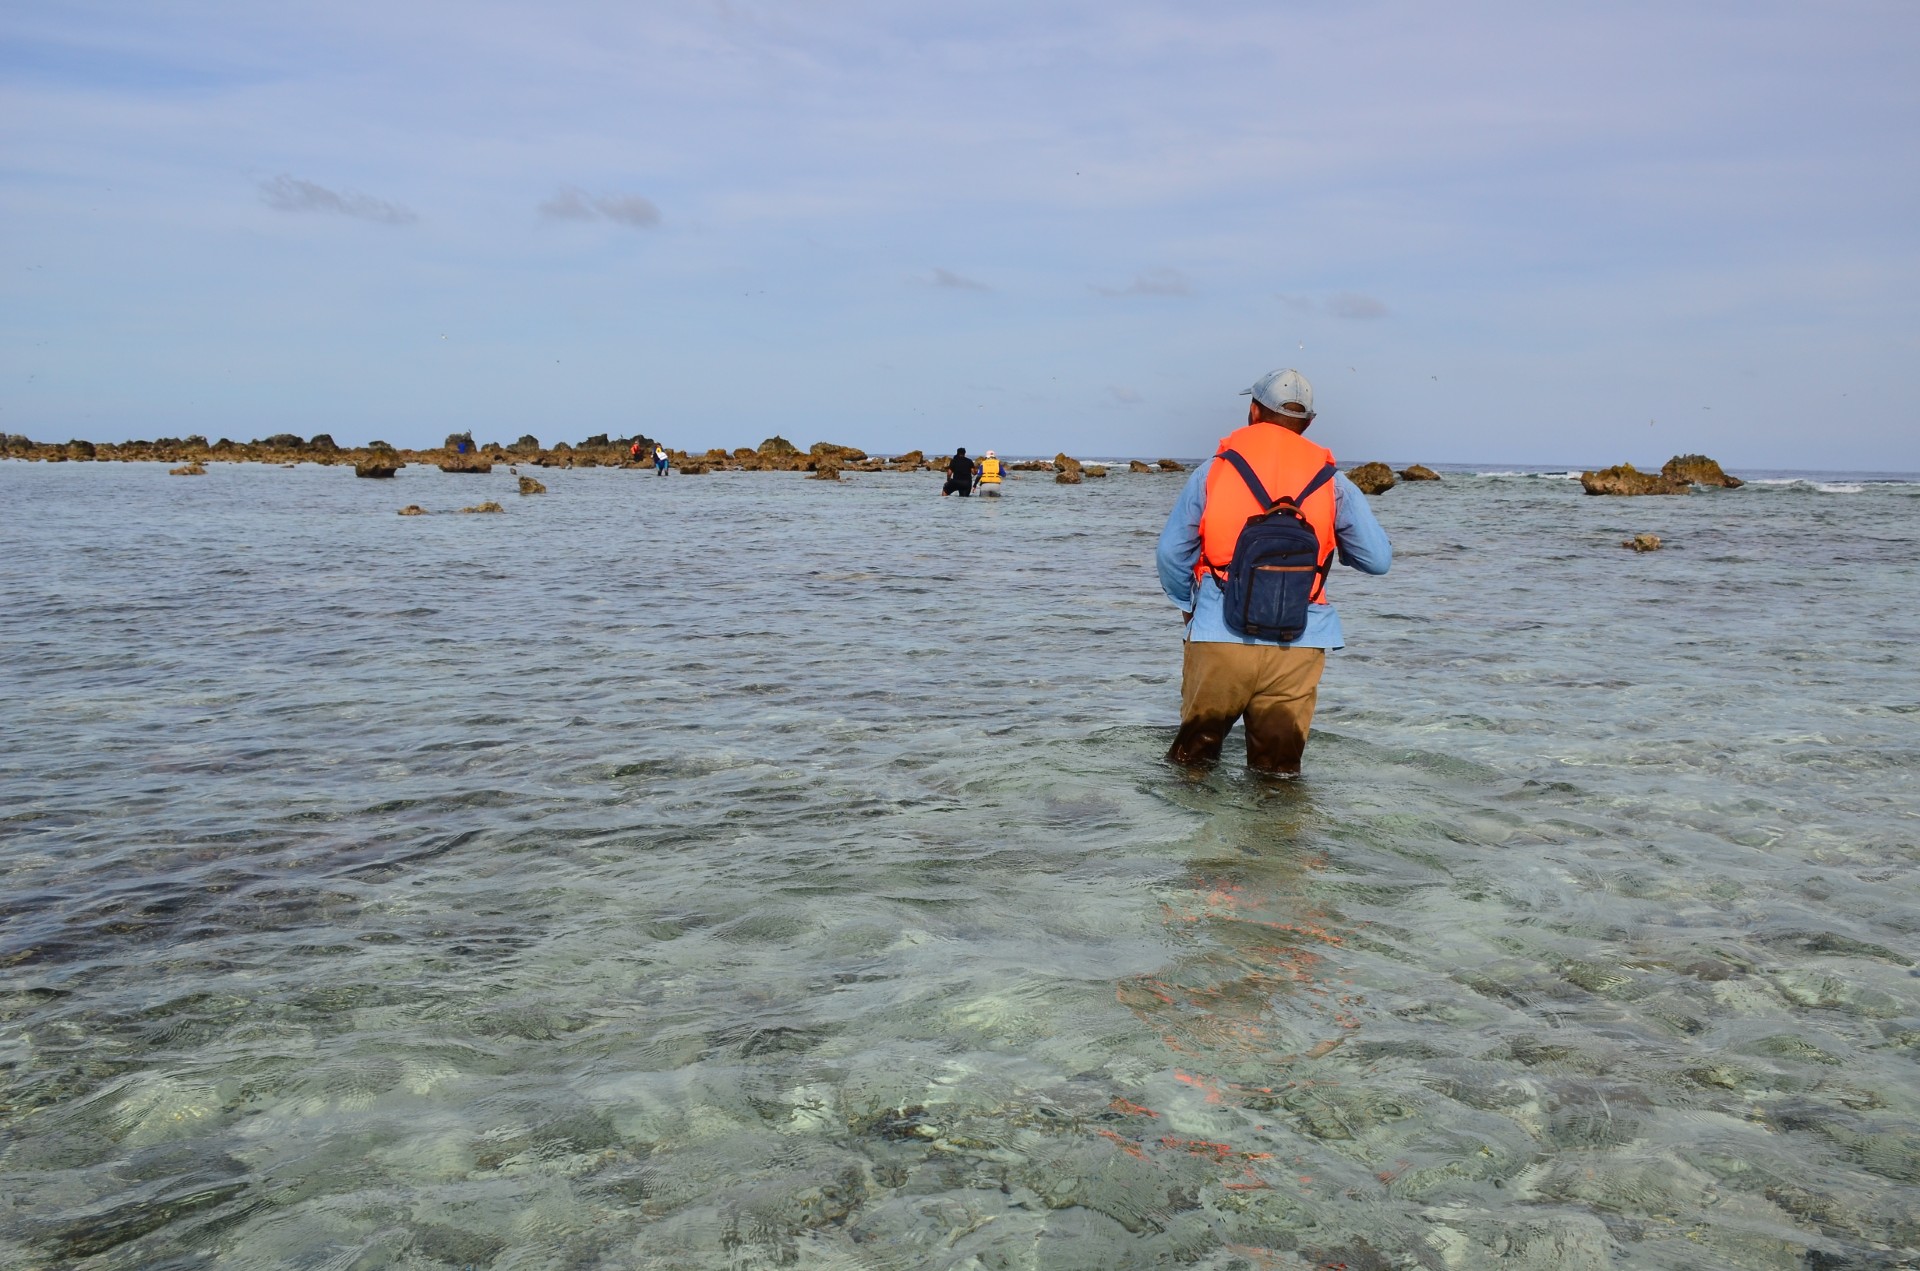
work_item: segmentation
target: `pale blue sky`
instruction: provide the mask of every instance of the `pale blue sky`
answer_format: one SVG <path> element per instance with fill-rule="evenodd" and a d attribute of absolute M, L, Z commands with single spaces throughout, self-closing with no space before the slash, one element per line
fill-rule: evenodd
<path fill-rule="evenodd" d="M 462 427 L 499 440 L 643 431 L 691 448 L 754 443 L 771 432 L 869 447 L 1193 456 L 1240 421 L 1242 388 L 1267 369 L 1295 365 L 1316 384 L 1319 439 L 1343 458 L 1587 465 L 1705 450 L 1735 467 L 1920 469 L 1920 7 L 1910 3 L 1142 3 L 546 3 L 188 2 L 0 5 L 0 429 L 46 439 L 331 432 L 340 442 L 430 443 Z"/>

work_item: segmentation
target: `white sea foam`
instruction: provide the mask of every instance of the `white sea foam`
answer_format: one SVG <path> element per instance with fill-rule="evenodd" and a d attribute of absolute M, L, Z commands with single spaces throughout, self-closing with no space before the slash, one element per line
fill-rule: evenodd
<path fill-rule="evenodd" d="M 1747 480 L 1746 484 L 1752 486 L 1782 488 L 1795 488 L 1833 494 L 1857 494 L 1865 491 L 1867 485 L 1856 482 L 1826 482 L 1797 477 L 1793 478 L 1760 478 Z"/>

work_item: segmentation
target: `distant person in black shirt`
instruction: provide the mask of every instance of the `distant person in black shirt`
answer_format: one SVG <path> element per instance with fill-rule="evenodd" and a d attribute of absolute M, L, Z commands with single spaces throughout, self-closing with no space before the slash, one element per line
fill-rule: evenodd
<path fill-rule="evenodd" d="M 942 490 L 943 497 L 957 493 L 962 497 L 971 497 L 974 481 L 974 466 L 972 460 L 967 457 L 965 447 L 958 447 L 947 467 L 949 476 Z"/>

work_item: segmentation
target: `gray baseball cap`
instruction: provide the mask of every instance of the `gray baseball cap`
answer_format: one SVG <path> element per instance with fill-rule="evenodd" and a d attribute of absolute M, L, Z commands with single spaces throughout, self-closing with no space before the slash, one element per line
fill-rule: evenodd
<path fill-rule="evenodd" d="M 1284 413 L 1311 417 L 1314 413 L 1311 386 L 1305 377 L 1295 370 L 1288 368 L 1269 372 L 1240 394 L 1253 396 L 1259 402 L 1272 410 Z"/>

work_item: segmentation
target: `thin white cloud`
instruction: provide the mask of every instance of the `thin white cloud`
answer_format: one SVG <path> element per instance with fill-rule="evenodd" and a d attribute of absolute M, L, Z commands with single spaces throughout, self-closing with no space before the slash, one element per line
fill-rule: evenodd
<path fill-rule="evenodd" d="M 418 220 L 417 214 L 402 205 L 352 191 L 336 191 L 312 182 L 282 174 L 259 185 L 262 200 L 272 209 L 288 212 L 315 212 L 335 214 L 391 225 L 409 224 Z"/>
<path fill-rule="evenodd" d="M 1108 390 L 1109 395 L 1114 402 L 1124 405 L 1137 405 L 1143 400 L 1138 391 L 1130 386 L 1118 385 L 1111 385 Z"/>
<path fill-rule="evenodd" d="M 931 285 L 937 288 L 979 291 L 984 292 L 993 289 L 981 282 L 952 272 L 946 269 L 936 267 L 932 272 Z"/>
<path fill-rule="evenodd" d="M 603 218 L 617 223 L 640 228 L 652 228 L 660 223 L 661 215 L 657 205 L 647 198 L 636 195 L 591 195 L 578 187 L 566 186 L 539 206 L 541 214 L 551 219 L 568 220 L 590 220 Z"/>
<path fill-rule="evenodd" d="M 1131 296 L 1184 296 L 1192 294 L 1192 289 L 1187 279 L 1178 270 L 1164 268 L 1147 271 L 1139 275 L 1125 288 L 1113 288 L 1096 285 L 1092 288 L 1100 294 L 1112 297 Z"/>
<path fill-rule="evenodd" d="M 1326 302 L 1327 312 L 1334 317 L 1352 320 L 1375 320 L 1388 316 L 1389 310 L 1383 302 L 1370 296 L 1352 292 L 1344 292 L 1329 297 Z"/>
<path fill-rule="evenodd" d="M 552 219 L 575 220 L 592 220 L 597 214 L 592 204 L 583 191 L 570 187 L 561 190 L 539 206 L 541 214 Z"/>
<path fill-rule="evenodd" d="M 604 196 L 597 200 L 595 206 L 604 217 L 615 222 L 636 227 L 652 227 L 659 224 L 661 217 L 659 210 L 655 204 L 642 196 L 628 195 L 624 196 Z"/>

